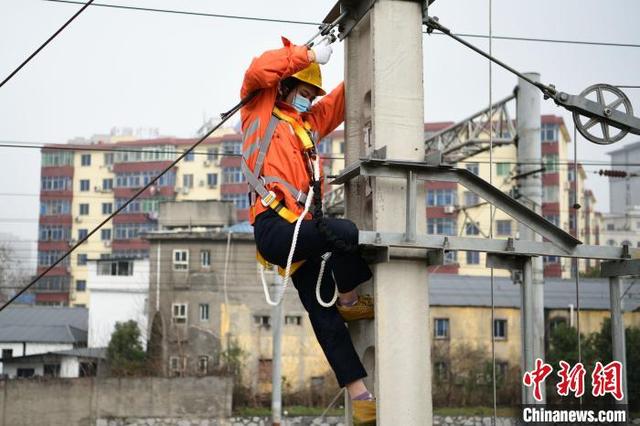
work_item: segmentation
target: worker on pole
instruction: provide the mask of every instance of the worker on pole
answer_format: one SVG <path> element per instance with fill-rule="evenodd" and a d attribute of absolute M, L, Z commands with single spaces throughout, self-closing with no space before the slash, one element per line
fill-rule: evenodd
<path fill-rule="evenodd" d="M 319 64 L 327 64 L 333 51 L 326 38 L 312 48 L 294 45 L 283 37 L 284 47 L 266 52 L 254 59 L 245 74 L 241 92 L 241 98 L 254 95 L 241 110 L 243 137 L 243 171 L 251 189 L 250 221 L 253 225 L 259 259 L 290 270 L 293 283 L 307 312 L 318 341 L 341 387 L 346 387 L 353 404 L 354 424 L 375 424 L 375 401 L 362 380 L 367 374 L 356 352 L 344 321 L 374 318 L 372 297 L 355 293 L 357 286 L 373 277 L 371 271 L 358 252 L 358 230 L 354 223 L 345 219 L 323 218 L 321 207 L 322 173 L 316 145 L 344 121 L 344 82 L 327 95 L 323 89 Z M 330 306 L 319 302 L 330 298 L 337 286 L 338 302 Z M 313 212 L 309 211 L 310 202 L 306 196 L 315 191 Z M 319 292 L 316 296 L 316 286 L 320 276 Z M 299 217 L 304 214 L 301 222 L 296 226 Z M 318 96 L 325 96 L 315 103 Z"/>

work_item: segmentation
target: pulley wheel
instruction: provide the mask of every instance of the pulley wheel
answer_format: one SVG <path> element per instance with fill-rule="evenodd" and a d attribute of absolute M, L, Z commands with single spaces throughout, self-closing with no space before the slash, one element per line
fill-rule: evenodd
<path fill-rule="evenodd" d="M 601 105 L 602 110 L 605 115 L 614 110 L 633 116 L 633 109 L 630 101 L 623 91 L 616 87 L 606 84 L 597 84 L 589 87 L 582 92 L 580 96 Z M 626 136 L 628 132 L 609 125 L 604 121 L 598 118 L 592 118 L 584 116 L 576 112 L 573 112 L 573 118 L 577 129 L 583 137 L 591 141 L 598 144 L 606 145 L 614 143 L 620 140 Z"/>

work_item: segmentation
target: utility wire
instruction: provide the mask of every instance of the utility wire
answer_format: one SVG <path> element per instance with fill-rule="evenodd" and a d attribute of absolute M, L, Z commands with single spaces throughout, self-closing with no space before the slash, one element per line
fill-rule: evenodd
<path fill-rule="evenodd" d="M 98 7 L 127 10 L 174 14 L 195 16 L 227 19 L 279 23 L 283 23 L 299 25 L 309 25 L 318 26 L 322 23 L 308 21 L 290 20 L 275 18 L 267 18 L 238 15 L 223 14 L 202 12 L 189 11 L 173 9 L 153 8 L 130 6 L 119 5 L 103 3 L 96 3 L 92 6 Z M 69 0 L 42 0 L 45 1 L 54 3 L 81 4 L 81 2 Z"/>
<path fill-rule="evenodd" d="M 81 8 L 54 33 L 39 47 L 0 83 L 0 88 L 3 86 L 12 78 L 45 47 L 54 39 L 94 1 L 95 0 L 90 0 L 85 3 L 79 2 L 77 3 L 85 5 Z"/>
<path fill-rule="evenodd" d="M 298 25 L 305 25 L 318 26 L 322 24 L 318 22 L 296 20 L 290 20 L 275 18 L 251 17 L 253 16 L 224 14 L 201 12 L 189 11 L 173 9 L 137 7 L 102 3 L 95 3 L 91 6 L 98 7 L 146 12 L 151 12 L 216 18 L 277 23 L 282 23 Z M 492 39 L 498 40 L 563 44 L 572 44 L 598 46 L 613 47 L 640 48 L 640 44 L 616 42 L 585 41 L 577 40 L 552 39 L 542 38 L 510 36 L 502 36 L 492 35 Z M 468 33 L 454 33 L 454 35 L 461 37 L 488 39 L 488 35 Z M 79 4 L 83 4 L 82 2 L 70 0 L 42 0 L 54 3 Z"/>
<path fill-rule="evenodd" d="M 59 258 L 38 275 L 0 307 L 0 312 L 3 310 L 24 293 L 50 271 L 70 256 L 71 253 L 79 247 L 114 217 L 121 212 L 138 197 L 141 195 L 163 176 L 203 142 L 216 130 L 220 127 L 243 106 L 243 102 L 241 101 L 228 111 L 218 124 L 213 127 L 203 136 L 181 154 L 169 165 L 162 170 L 159 174 L 154 177 L 144 186 L 106 218 L 102 221 L 85 236 L 74 245 Z"/>
<path fill-rule="evenodd" d="M 33 143 L 4 142 L 0 141 L 0 148 L 36 149 L 47 151 L 51 150 L 74 151 L 90 151 L 111 153 L 126 152 L 124 153 L 169 154 L 173 154 L 178 155 L 180 151 L 168 150 L 152 150 L 121 148 L 103 148 L 91 145 L 79 147 L 78 146 L 70 147 L 59 144 L 62 146 L 55 146 Z M 519 162 L 507 157 L 493 157 L 494 163 L 498 162 L 515 165 L 536 165 L 559 166 L 569 166 L 573 167 L 574 161 L 570 160 L 556 161 L 552 162 L 546 161 L 534 162 Z M 612 163 L 608 161 L 603 161 L 592 160 L 588 161 L 579 161 L 578 166 L 636 166 L 640 167 L 640 162 L 618 163 Z M 241 157 L 241 154 L 229 153 L 212 153 L 205 151 L 196 151 L 189 151 L 189 153 L 195 155 L 206 155 L 213 158 L 218 157 Z M 468 164 L 489 164 L 488 160 L 461 160 L 453 163 Z M 324 155 L 320 154 L 321 159 L 334 160 L 345 160 L 345 156 Z M 164 160 L 146 160 L 141 162 L 163 162 L 171 161 L 169 158 Z"/>

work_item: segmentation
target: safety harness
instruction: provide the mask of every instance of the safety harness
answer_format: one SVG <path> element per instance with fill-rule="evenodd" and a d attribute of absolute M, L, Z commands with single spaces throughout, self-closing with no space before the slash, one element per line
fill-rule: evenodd
<path fill-rule="evenodd" d="M 257 200 L 256 195 L 260 197 L 260 202 L 266 207 L 270 208 L 290 223 L 295 223 L 293 238 L 285 269 L 278 267 L 278 273 L 283 276 L 283 284 L 282 295 L 278 301 L 271 300 L 264 274 L 265 267 L 270 269 L 271 265 L 257 250 L 256 255 L 266 300 L 269 305 L 276 306 L 282 301 L 290 276 L 294 274 L 304 261 L 293 262 L 293 256 L 297 242 L 300 226 L 310 209 L 314 194 L 314 188 L 320 179 L 319 162 L 314 141 L 318 135 L 313 132 L 309 123 L 305 122 L 301 125 L 298 121 L 274 107 L 272 115 L 263 138 L 257 140 L 244 150 L 241 164 L 242 170 L 252 191 L 250 193 L 252 210 Z M 292 184 L 277 176 L 262 176 L 262 169 L 274 132 L 281 120 L 289 124 L 298 138 L 312 174 L 312 181 L 307 194 Z M 284 186 L 296 201 L 304 206 L 303 212 L 298 216 L 289 209 L 277 198 L 275 193 L 266 188 L 267 184 L 277 182 Z M 316 286 L 316 296 L 320 306 L 329 307 L 334 304 L 338 297 L 337 284 L 333 299 L 328 303 L 321 300 L 320 293 L 320 287 L 326 263 L 332 254 L 328 252 L 323 255 L 319 275 Z M 259 127 L 259 119 L 255 120 L 249 127 L 243 138 L 243 142 L 252 136 Z M 253 172 L 248 164 L 248 159 L 257 150 L 258 154 Z"/>

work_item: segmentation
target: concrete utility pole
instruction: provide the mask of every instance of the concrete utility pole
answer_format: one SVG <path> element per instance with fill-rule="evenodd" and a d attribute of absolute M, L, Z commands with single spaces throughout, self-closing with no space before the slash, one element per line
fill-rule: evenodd
<path fill-rule="evenodd" d="M 272 426 L 280 426 L 281 422 L 282 408 L 282 335 L 284 315 L 283 307 L 284 301 L 273 307 L 272 312 L 272 330 L 273 334 L 272 341 L 272 402 L 271 406 L 272 410 Z M 283 287 L 282 282 L 283 280 L 276 270 L 272 290 L 274 300 L 280 300 Z"/>
<path fill-rule="evenodd" d="M 609 277 L 610 287 L 610 298 L 611 320 L 612 346 L 612 359 L 619 361 L 622 365 L 622 383 L 623 399 L 615 403 L 626 406 L 628 402 L 627 387 L 627 368 L 625 348 L 625 330 L 623 317 L 622 294 L 622 290 L 623 279 L 620 277 Z"/>
<path fill-rule="evenodd" d="M 424 161 L 424 121 L 422 31 L 422 3 L 397 0 L 378 0 L 346 39 L 345 53 L 346 81 L 346 165 L 354 163 L 361 157 L 369 157 Z M 378 424 L 386 425 L 421 426 L 432 424 L 430 335 L 427 269 L 424 261 L 396 258 L 373 266 L 376 320 L 372 323 L 361 322 L 350 326 L 355 345 L 369 373 L 368 386 L 375 385 Z M 362 229 L 383 232 L 406 232 L 408 240 L 426 232 L 425 213 L 425 186 L 417 185 L 417 211 L 406 211 L 407 182 L 401 179 L 359 177 L 346 185 L 346 215 Z M 414 215 L 409 222 L 416 223 L 415 233 L 404 229 L 406 214 Z"/>
<path fill-rule="evenodd" d="M 536 213 L 541 215 L 542 195 L 542 185 L 541 172 L 528 174 L 541 168 L 541 121 L 540 94 L 539 89 L 520 78 L 518 82 L 517 105 L 517 129 L 518 143 L 517 147 L 518 175 L 525 175 L 518 180 L 521 196 L 520 201 Z M 544 359 L 544 285 L 542 256 L 525 259 L 523 271 L 523 281 L 521 291 L 522 351 L 522 370 L 529 371 L 533 369 L 536 358 Z M 523 224 L 518 224 L 519 236 L 520 240 L 542 241 L 542 237 Z M 522 402 L 528 404 L 534 404 L 532 389 L 523 386 Z M 534 81 L 540 81 L 540 74 L 527 72 L 526 76 Z M 546 398 L 543 388 L 543 403 Z"/>

